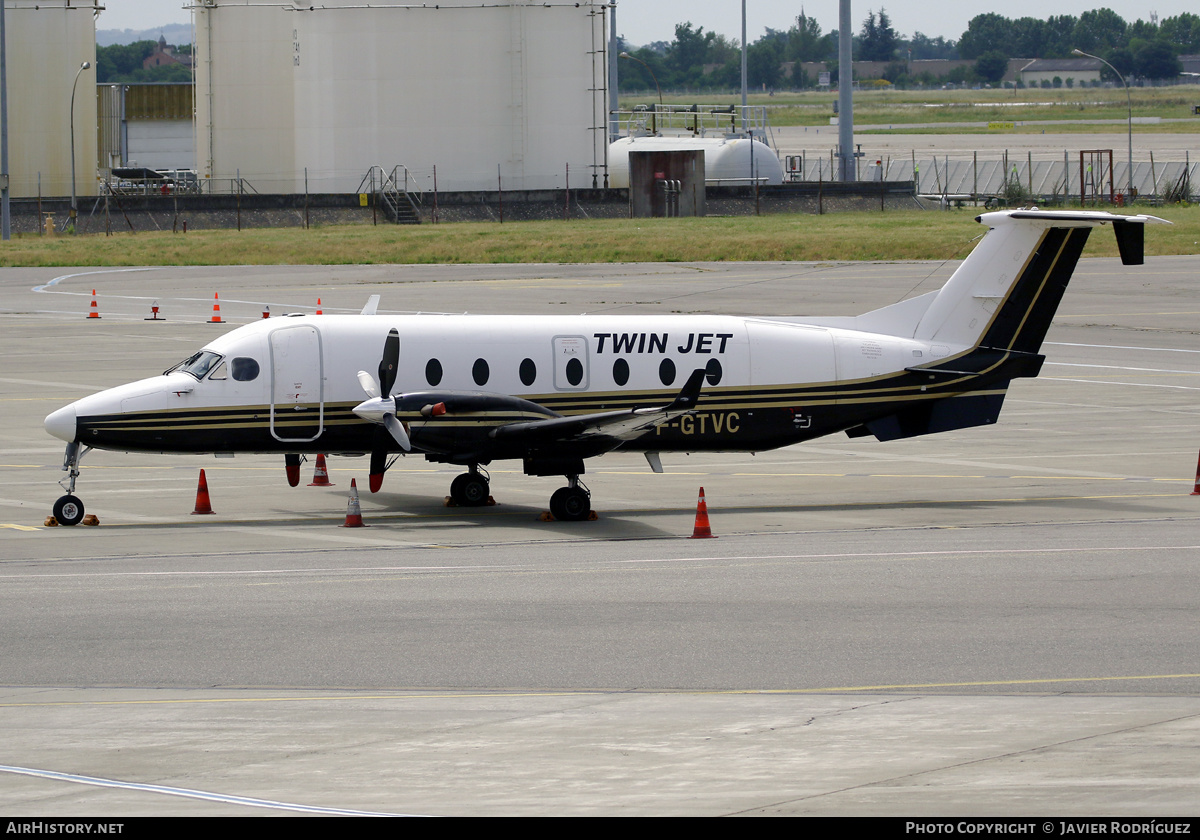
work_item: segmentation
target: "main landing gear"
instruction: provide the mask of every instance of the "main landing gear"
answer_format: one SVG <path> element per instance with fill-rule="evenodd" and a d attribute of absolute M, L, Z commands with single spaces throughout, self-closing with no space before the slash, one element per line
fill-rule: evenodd
<path fill-rule="evenodd" d="M 81 459 L 87 452 L 91 451 L 91 447 L 80 448 L 80 444 L 76 442 L 67 443 L 62 470 L 68 472 L 67 478 L 59 481 L 60 486 L 67 490 L 67 494 L 59 498 L 53 506 L 53 515 L 60 525 L 73 526 L 78 524 L 83 520 L 85 511 L 82 501 L 74 495 L 76 479 L 79 475 L 79 463 Z"/>
<path fill-rule="evenodd" d="M 486 505 L 490 497 L 490 476 L 477 465 L 470 465 L 470 472 L 457 476 L 452 482 L 450 492 L 451 498 L 458 506 L 467 507 L 474 507 Z"/>
<path fill-rule="evenodd" d="M 568 475 L 568 486 L 559 489 L 552 494 L 550 501 L 550 512 L 557 521 L 584 521 L 589 519 L 592 513 L 590 503 L 590 491 L 579 480 L 578 475 Z M 490 497 L 490 476 L 478 464 L 469 466 L 469 472 L 457 476 L 452 482 L 450 490 L 450 497 L 454 504 L 461 507 L 476 507 L 488 504 Z"/>
<path fill-rule="evenodd" d="M 590 501 L 590 491 L 579 480 L 577 475 L 568 475 L 569 486 L 558 489 L 552 495 L 550 501 L 550 511 L 555 519 L 561 521 L 583 521 L 589 519 L 591 514 Z"/>

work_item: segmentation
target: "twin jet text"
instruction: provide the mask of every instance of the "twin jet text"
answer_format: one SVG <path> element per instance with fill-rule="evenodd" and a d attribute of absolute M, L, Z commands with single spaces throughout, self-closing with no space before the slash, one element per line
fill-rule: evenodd
<path fill-rule="evenodd" d="M 667 353 L 670 342 L 668 333 L 595 333 L 594 337 L 597 341 L 596 354 L 640 354 Z M 728 340 L 734 337 L 732 333 L 715 333 L 686 333 L 684 342 L 676 346 L 674 352 L 682 354 L 725 354 Z"/>

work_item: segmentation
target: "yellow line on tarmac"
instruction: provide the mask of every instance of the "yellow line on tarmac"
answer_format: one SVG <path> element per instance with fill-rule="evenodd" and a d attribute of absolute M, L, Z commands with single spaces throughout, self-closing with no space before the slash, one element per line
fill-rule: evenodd
<path fill-rule="evenodd" d="M 838 686 L 797 689 L 714 689 L 678 690 L 581 688 L 549 691 L 500 689 L 485 691 L 448 692 L 444 690 L 427 692 L 411 688 L 397 689 L 393 692 L 375 690 L 361 694 L 341 693 L 326 695 L 184 698 L 121 700 L 97 700 L 0 703 L 0 708 L 177 705 L 294 702 L 462 699 L 497 698 L 536 698 L 615 695 L 795 695 L 852 692 L 910 691 L 925 689 L 1003 686 L 1051 685 L 1069 683 L 1121 682 L 1200 678 L 1200 673 L 1176 674 L 1049 678 L 855 686 Z M 123 687 L 88 690 L 126 691 L 132 689 Z M 284 687 L 256 690 L 285 692 L 291 690 Z M 346 692 L 347 688 L 332 691 Z"/>
<path fill-rule="evenodd" d="M 956 688 L 990 686 L 1008 686 L 1094 682 L 1135 681 L 1174 679 L 1193 679 L 1200 678 L 1200 674 L 1195 673 L 1181 674 L 1094 677 L 1054 678 L 933 683 L 860 686 L 846 686 L 791 690 L 784 689 L 755 691 L 742 693 L 781 694 L 792 693 L 853 692 L 887 691 L 941 688 Z"/>

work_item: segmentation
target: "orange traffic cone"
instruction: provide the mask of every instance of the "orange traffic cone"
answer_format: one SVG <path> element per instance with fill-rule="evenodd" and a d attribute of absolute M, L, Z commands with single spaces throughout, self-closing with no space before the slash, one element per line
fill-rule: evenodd
<path fill-rule="evenodd" d="M 1197 473 L 1193 491 L 1190 495 L 1200 495 L 1200 460 L 1198 460 Z"/>
<path fill-rule="evenodd" d="M 218 293 L 214 293 L 214 302 L 212 315 L 208 323 L 217 324 L 226 323 L 222 319 L 220 311 L 219 297 Z"/>
<path fill-rule="evenodd" d="M 195 508 L 192 513 L 193 515 L 208 514 L 213 514 L 215 513 L 211 507 L 209 492 L 206 480 L 205 470 L 201 469 L 199 477 Z"/>
<path fill-rule="evenodd" d="M 699 491 L 699 495 L 693 535 L 689 538 L 695 539 L 700 538 L 717 538 L 711 531 L 708 515 L 705 497 L 704 489 L 702 486 Z"/>
<path fill-rule="evenodd" d="M 318 454 L 317 457 L 313 480 L 308 486 L 325 487 L 336 486 L 329 481 L 327 467 L 324 454 Z"/>
<path fill-rule="evenodd" d="M 315 314 L 318 315 L 323 315 L 322 305 L 321 298 L 318 298 L 317 306 Z"/>
<path fill-rule="evenodd" d="M 342 527 L 369 527 L 363 522 L 356 484 L 356 480 L 352 478 L 350 493 L 348 504 L 346 519 Z"/>
<path fill-rule="evenodd" d="M 97 298 L 95 289 L 93 289 L 89 310 L 87 317 L 89 319 L 98 319 L 101 317 L 98 311 Z"/>

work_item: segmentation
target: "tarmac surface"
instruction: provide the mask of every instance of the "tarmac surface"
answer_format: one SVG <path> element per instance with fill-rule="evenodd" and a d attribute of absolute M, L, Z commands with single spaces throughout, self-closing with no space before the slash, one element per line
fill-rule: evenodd
<path fill-rule="evenodd" d="M 1193 467 L 1200 442 L 1200 257 L 1160 257 L 1139 268 L 1085 258 L 1050 332 L 1042 377 L 1014 382 L 997 425 L 890 443 L 836 436 L 771 453 L 663 457 L 666 474 L 654 475 L 640 456 L 610 455 L 588 463 L 596 523 L 539 522 L 558 480 L 524 477 L 517 464 L 492 464 L 494 507 L 466 510 L 442 506 L 456 469 L 406 457 L 389 472 L 381 494 L 361 493 L 366 529 L 341 529 L 351 477 L 366 485 L 367 459 L 329 458 L 331 488 L 288 487 L 281 458 L 88 454 L 77 489 L 100 527 L 42 527 L 59 487 L 62 445 L 41 429 L 44 415 L 79 396 L 164 370 L 228 327 L 207 324 L 215 291 L 230 326 L 291 311 L 355 312 L 375 292 L 387 311 L 857 314 L 941 286 L 954 263 L 394 266 L 120 269 L 5 269 L 0 275 L 0 394 L 5 422 L 0 425 L 0 810 L 9 815 L 384 813 L 465 815 L 618 814 L 1190 815 L 1200 801 L 1200 619 L 1195 606 L 1200 555 Z M 698 488 L 704 486 L 716 540 L 690 540 Z M 192 516 L 199 467 L 205 468 L 216 516 Z M 102 319 L 85 320 L 94 287 Z M 980 232 L 964 213 L 964 244 Z M 167 321 L 145 322 L 155 301 Z"/>

